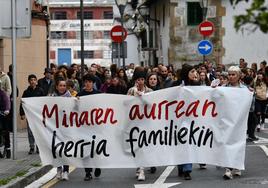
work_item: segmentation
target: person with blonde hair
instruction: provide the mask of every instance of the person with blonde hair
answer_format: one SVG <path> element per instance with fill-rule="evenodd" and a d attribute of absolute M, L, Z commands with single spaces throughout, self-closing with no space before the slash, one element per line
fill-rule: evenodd
<path fill-rule="evenodd" d="M 227 85 L 225 86 L 227 87 L 244 88 L 246 88 L 247 87 L 240 82 L 241 76 L 241 69 L 237 66 L 231 66 L 228 70 L 228 79 L 229 81 Z M 237 169 L 233 169 L 233 168 L 226 167 L 225 170 L 225 174 L 224 172 L 223 178 L 227 180 L 233 179 L 233 175 L 236 176 L 241 176 L 241 170 Z"/>

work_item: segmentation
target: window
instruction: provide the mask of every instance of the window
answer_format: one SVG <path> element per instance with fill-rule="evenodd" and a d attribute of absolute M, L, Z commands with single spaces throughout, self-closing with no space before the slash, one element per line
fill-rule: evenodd
<path fill-rule="evenodd" d="M 93 19 L 93 12 L 91 11 L 84 11 L 84 19 Z M 80 19 L 81 17 L 81 12 L 79 12 L 81 11 L 77 12 L 77 19 Z"/>
<path fill-rule="evenodd" d="M 104 11 L 103 18 L 104 19 L 113 19 L 113 12 L 111 11 Z"/>
<path fill-rule="evenodd" d="M 94 57 L 94 51 L 84 51 L 84 58 L 87 59 L 93 59 Z M 81 59 L 81 51 L 77 51 L 77 56 L 75 55 L 76 58 Z"/>
<path fill-rule="evenodd" d="M 110 50 L 104 50 L 103 53 L 103 59 L 111 59 L 112 55 L 112 51 Z"/>
<path fill-rule="evenodd" d="M 57 11 L 53 13 L 52 14 L 52 19 L 57 20 L 62 20 L 67 19 L 67 13 L 64 11 Z"/>
<path fill-rule="evenodd" d="M 93 39 L 93 31 L 84 31 L 84 39 Z"/>
<path fill-rule="evenodd" d="M 50 52 L 50 59 L 55 59 L 56 55 L 56 52 L 52 50 Z"/>
<path fill-rule="evenodd" d="M 119 54 L 118 55 L 119 50 L 118 47 L 118 43 L 112 42 L 112 57 L 114 58 L 118 58 Z M 124 41 L 124 57 L 127 58 L 127 45 L 128 45 L 126 41 Z M 120 58 L 123 58 L 123 47 L 121 42 L 120 45 Z"/>
<path fill-rule="evenodd" d="M 76 31 L 76 39 L 81 39 L 81 32 L 80 31 Z"/>
<path fill-rule="evenodd" d="M 51 34 L 51 39 L 67 39 L 67 31 L 53 31 L 49 34 Z"/>
<path fill-rule="evenodd" d="M 84 39 L 93 39 L 93 31 L 84 31 Z M 76 39 L 81 39 L 81 32 L 80 31 L 76 31 Z"/>
<path fill-rule="evenodd" d="M 110 31 L 104 31 L 103 34 L 103 39 L 110 39 Z"/>
<path fill-rule="evenodd" d="M 200 6 L 199 2 L 188 2 L 187 5 L 187 10 L 188 8 L 187 15 L 187 21 L 188 25 L 198 25 L 202 22 L 203 18 L 202 8 Z"/>

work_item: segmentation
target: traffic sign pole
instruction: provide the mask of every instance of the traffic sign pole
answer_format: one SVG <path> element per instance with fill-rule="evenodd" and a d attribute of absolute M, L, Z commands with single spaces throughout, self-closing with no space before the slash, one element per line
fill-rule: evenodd
<path fill-rule="evenodd" d="M 121 49 L 120 43 L 117 43 L 118 45 L 117 44 L 118 48 L 118 55 L 117 53 L 118 57 L 118 67 L 120 67 L 121 63 L 120 61 L 121 57 L 120 49 L 121 51 L 120 47 Z"/>
<path fill-rule="evenodd" d="M 199 42 L 198 46 L 198 50 L 203 56 L 203 64 L 205 61 L 205 56 L 211 53 L 213 46 L 209 41 L 205 40 L 207 36 L 210 36 L 214 31 L 214 24 L 212 22 L 205 20 L 207 21 L 203 21 L 200 25 L 199 23 L 199 31 L 202 36 L 203 36 L 203 40 Z M 206 52 L 210 51 L 209 52 L 209 53 Z"/>
<path fill-rule="evenodd" d="M 14 0 L 12 0 L 11 6 L 11 16 L 12 22 L 11 20 L 12 26 L 12 73 L 13 77 L 12 84 L 12 104 L 13 110 L 12 114 L 13 130 L 13 142 L 12 155 L 12 159 L 15 160 L 17 159 L 17 106 L 16 102 L 17 94 L 17 74 L 16 55 L 16 37 L 17 39 L 16 32 L 16 1 Z"/>
<path fill-rule="evenodd" d="M 119 66 L 120 64 L 120 52 L 122 48 L 123 65 L 122 63 L 123 68 L 125 68 L 125 57 L 124 48 L 125 50 L 124 44 L 124 40 L 125 40 L 127 36 L 127 32 L 125 28 L 123 26 L 123 22 L 121 22 L 121 25 L 117 25 L 112 28 L 110 32 L 110 34 L 112 41 L 118 43 L 119 48 L 118 52 L 118 56 Z"/>
<path fill-rule="evenodd" d="M 122 52 L 123 64 L 123 68 L 125 71 L 125 60 L 124 45 L 124 32 L 122 29 L 121 33 L 122 39 L 122 43 L 121 41 L 122 45 Z M 123 25 L 123 14 L 121 14 L 121 27 L 124 28 Z"/>

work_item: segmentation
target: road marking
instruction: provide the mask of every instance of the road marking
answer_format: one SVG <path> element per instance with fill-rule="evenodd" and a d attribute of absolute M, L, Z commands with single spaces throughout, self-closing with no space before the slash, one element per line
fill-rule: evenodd
<path fill-rule="evenodd" d="M 199 49 L 204 49 L 206 51 L 211 49 L 211 47 L 210 46 L 206 44 L 205 46 L 199 46 Z"/>
<path fill-rule="evenodd" d="M 264 152 L 268 158 L 268 148 L 266 146 L 262 145 L 260 146 L 259 146 Z"/>
<path fill-rule="evenodd" d="M 46 185 L 41 186 L 41 188 L 50 188 L 51 187 L 60 181 L 62 180 L 56 178 L 56 176 L 55 178 L 56 174 L 55 172 L 53 179 L 52 179 L 45 184 Z M 75 170 L 76 168 L 72 166 L 70 166 L 69 169 L 69 174 Z M 55 169 L 57 169 L 56 167 Z"/>
<path fill-rule="evenodd" d="M 168 188 L 176 185 L 181 184 L 181 182 L 173 183 L 164 183 L 166 179 L 173 170 L 176 167 L 174 166 L 168 166 L 160 176 L 155 182 L 156 183 L 150 184 L 135 184 L 134 187 L 137 188 Z"/>
<path fill-rule="evenodd" d="M 259 137 L 258 135 L 259 140 L 257 141 L 252 141 L 256 144 L 268 144 L 268 139 L 267 138 Z"/>
<path fill-rule="evenodd" d="M 60 181 L 59 179 L 55 178 L 57 172 L 57 168 L 52 168 L 50 171 L 43 176 L 38 179 L 27 186 L 24 188 L 37 188 L 35 187 L 47 188 L 51 187 Z M 69 172 L 71 173 L 72 172 L 77 168 L 73 167 L 70 166 Z"/>

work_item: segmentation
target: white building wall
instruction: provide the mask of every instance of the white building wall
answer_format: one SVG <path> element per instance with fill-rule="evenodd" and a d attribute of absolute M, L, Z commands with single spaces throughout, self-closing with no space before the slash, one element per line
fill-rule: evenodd
<path fill-rule="evenodd" d="M 249 7 L 249 3 L 244 3 L 242 2 L 237 5 L 234 10 L 231 6 L 229 0 L 223 0 L 222 2 L 224 7 L 226 7 L 226 15 L 223 19 L 223 26 L 225 29 L 225 35 L 223 38 L 223 45 L 226 51 L 223 57 L 223 64 L 238 63 L 240 58 L 244 58 L 247 63 L 250 64 L 254 62 L 258 63 L 258 67 L 260 62 L 264 60 L 268 61 L 268 50 L 267 46 L 268 42 L 268 34 L 264 34 L 258 29 L 254 32 L 249 32 L 245 30 L 243 34 L 242 31 L 236 32 L 234 28 L 234 23 L 233 16 L 245 13 L 245 8 Z M 268 0 L 266 0 L 267 6 L 268 4 Z"/>
<path fill-rule="evenodd" d="M 89 65 L 93 63 L 96 63 L 106 67 L 110 66 L 111 62 L 112 62 L 111 57 L 111 39 L 84 39 L 84 50 L 92 50 L 94 51 L 99 50 L 103 51 L 103 58 L 99 59 L 95 58 L 93 59 L 89 59 L 85 58 L 84 60 L 85 64 Z M 55 59 L 50 59 L 50 62 L 57 64 L 58 60 L 58 49 L 71 49 L 71 55 L 72 63 L 81 64 L 81 59 L 74 58 L 74 51 L 81 51 L 81 43 L 80 39 L 50 39 L 50 51 L 55 51 Z M 51 32 L 56 31 L 75 31 L 80 32 L 80 20 L 51 20 L 50 30 Z M 102 20 L 84 20 L 84 31 L 110 31 L 114 24 L 113 20 L 104 19 Z"/>
<path fill-rule="evenodd" d="M 140 63 L 138 49 L 139 42 L 137 37 L 134 35 L 129 35 L 126 40 L 128 45 L 127 46 L 127 52 L 126 65 L 130 65 L 128 64 L 133 63 L 137 65 L 140 65 Z"/>

